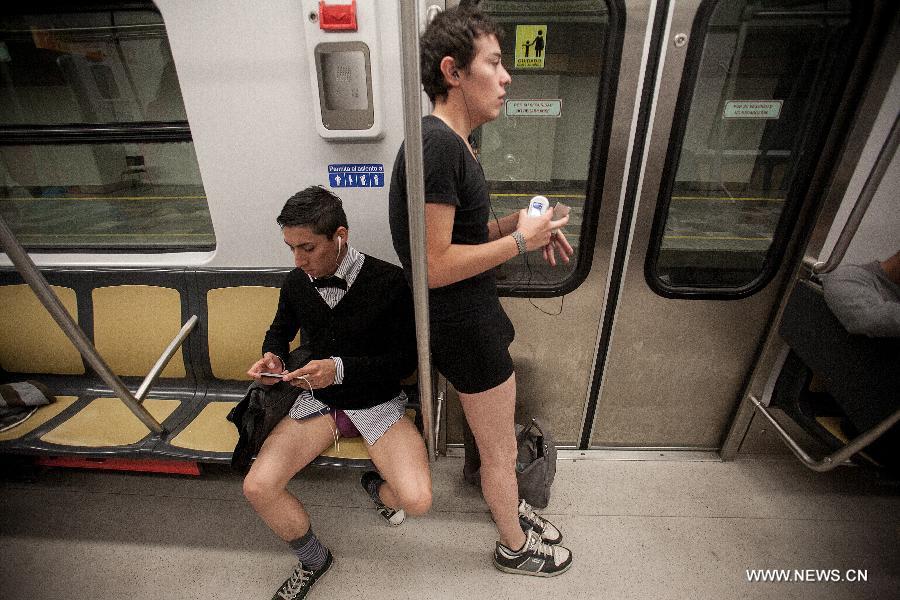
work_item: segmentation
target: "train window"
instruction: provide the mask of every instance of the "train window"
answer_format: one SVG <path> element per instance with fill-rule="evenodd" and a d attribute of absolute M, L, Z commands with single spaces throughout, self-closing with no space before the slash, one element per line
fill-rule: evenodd
<path fill-rule="evenodd" d="M 107 249 L 155 250 L 162 251 L 215 249 L 215 239 L 192 143 L 6 146 L 0 148 L 0 214 L 13 229 L 20 243 L 31 250 L 54 251 L 76 249 L 95 251 Z"/>
<path fill-rule="evenodd" d="M 145 121 L 184 121 L 186 116 L 161 14 L 150 8 L 143 10 L 114 10 L 32 15 L 3 15 L 0 19 L 0 67 L 4 75 L 0 83 L 0 92 L 4 109 L 0 113 L 0 125 L 96 123 L 125 123 Z"/>
<path fill-rule="evenodd" d="M 722 0 L 702 7 L 694 26 L 669 151 L 646 269 L 648 283 L 660 294 L 672 297 L 743 297 L 763 287 L 775 274 L 829 128 L 821 126 L 831 120 L 861 38 L 861 5 L 848 0 L 808 1 L 786 0 Z"/>
<path fill-rule="evenodd" d="M 551 296 L 566 292 L 586 275 L 596 221 L 595 203 L 585 201 L 594 195 L 588 190 L 589 170 L 592 162 L 600 162 L 591 154 L 595 137 L 604 138 L 594 130 L 608 119 L 597 118 L 598 107 L 615 92 L 615 76 L 608 71 L 618 61 L 610 54 L 617 51 L 614 41 L 618 39 L 618 20 L 603 0 L 563 3 L 537 0 L 524 2 L 485 1 L 480 5 L 505 31 L 501 45 L 504 66 L 512 77 L 504 109 L 498 118 L 475 131 L 474 140 L 490 187 L 493 213 L 498 218 L 525 207 L 532 196 L 545 195 L 554 204 L 561 202 L 572 208 L 566 234 L 576 251 L 571 263 L 550 268 L 537 251 L 503 264 L 498 271 L 498 284 L 503 295 Z"/>
<path fill-rule="evenodd" d="M 0 16 L 0 213 L 29 251 L 170 251 L 215 249 L 215 237 L 162 16 L 152 3 L 51 3 L 29 2 Z"/>

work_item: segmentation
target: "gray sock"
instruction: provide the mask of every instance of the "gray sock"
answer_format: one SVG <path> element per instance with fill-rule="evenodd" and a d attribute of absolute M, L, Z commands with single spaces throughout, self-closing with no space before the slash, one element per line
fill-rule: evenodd
<path fill-rule="evenodd" d="M 289 545 L 305 568 L 309 570 L 317 570 L 326 562 L 327 554 L 327 549 L 318 539 L 313 532 L 311 525 L 310 529 L 301 537 L 290 542 Z"/>

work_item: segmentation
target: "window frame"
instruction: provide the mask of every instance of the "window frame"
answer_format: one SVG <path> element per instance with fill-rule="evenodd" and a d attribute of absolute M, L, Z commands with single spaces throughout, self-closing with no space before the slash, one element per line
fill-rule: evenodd
<path fill-rule="evenodd" d="M 168 121 L 134 121 L 130 122 L 0 125 L 0 146 L 70 145 L 139 143 L 144 144 L 194 142 L 187 119 Z M 6 14 L 38 15 L 71 13 L 76 14 L 103 12 L 151 11 L 158 14 L 165 25 L 161 12 L 152 0 L 125 0 L 121 2 L 88 0 L 75 4 L 61 0 L 49 0 L 34 6 L 30 3 L 16 0 L 7 9 Z M 124 245 L 99 249 L 95 247 L 75 245 L 63 248 L 29 243 L 27 251 L 37 253 L 68 254 L 155 254 L 195 252 L 210 252 L 216 249 L 215 241 L 212 246 L 173 244 L 153 247 Z"/>
<path fill-rule="evenodd" d="M 498 295 L 502 297 L 547 298 L 563 296 L 575 290 L 585 281 L 591 270 L 606 172 L 606 165 L 609 149 L 615 104 L 618 88 L 622 49 L 624 44 L 626 20 L 624 0 L 604 0 L 609 12 L 609 20 L 604 53 L 604 66 L 599 76 L 600 81 L 594 119 L 591 148 L 586 157 L 588 161 L 588 173 L 585 190 L 585 200 L 578 251 L 574 257 L 576 266 L 569 276 L 557 283 L 551 285 L 534 283 L 524 284 L 518 281 L 511 283 L 497 282 Z M 529 253 L 528 260 L 541 260 L 537 253 Z"/>
<path fill-rule="evenodd" d="M 647 284 L 657 295 L 671 299 L 714 300 L 739 300 L 757 293 L 769 284 L 781 268 L 801 211 L 808 198 L 817 186 L 816 175 L 822 170 L 819 159 L 831 145 L 841 145 L 842 141 L 830 133 L 822 134 L 815 146 L 808 146 L 811 131 L 808 126 L 803 129 L 795 148 L 807 147 L 807 151 L 793 166 L 795 174 L 787 190 L 787 194 L 760 271 L 754 279 L 741 286 L 670 286 L 661 281 L 657 267 L 687 126 L 705 43 L 713 14 L 721 0 L 705 0 L 698 9 L 693 21 L 666 153 L 644 265 L 644 276 Z M 846 96 L 861 92 L 852 89 L 858 63 L 863 54 L 874 11 L 873 5 L 861 6 L 853 1 L 849 29 L 854 42 L 853 51 L 839 68 L 839 77 L 832 79 L 818 96 L 818 105 L 807 120 L 811 122 L 823 117 L 831 120 L 837 118 L 842 107 L 846 108 Z M 850 119 L 846 116 L 841 118 L 844 126 Z M 835 85 L 835 81 L 845 82 L 845 86 Z"/>

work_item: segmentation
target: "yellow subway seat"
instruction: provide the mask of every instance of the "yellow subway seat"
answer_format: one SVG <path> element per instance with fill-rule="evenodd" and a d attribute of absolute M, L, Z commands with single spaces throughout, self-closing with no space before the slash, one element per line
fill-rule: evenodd
<path fill-rule="evenodd" d="M 96 398 L 75 415 L 41 437 L 42 441 L 65 446 L 82 447 L 109 447 L 124 446 L 138 443 L 151 432 L 130 410 L 119 398 Z M 148 399 L 142 404 L 157 421 L 162 422 L 177 409 L 182 402 L 178 400 L 166 400 Z"/>
<path fill-rule="evenodd" d="M 40 373 L 70 375 L 79 375 L 85 372 L 80 354 L 27 284 L 0 286 L 0 305 L 3 309 L 0 313 L 0 367 L 11 373 Z M 77 300 L 75 291 L 69 287 L 50 286 L 70 315 L 77 321 Z"/>
<path fill-rule="evenodd" d="M 183 430 L 170 441 L 171 446 L 193 450 L 208 452 L 233 452 L 238 440 L 238 432 L 236 426 L 226 419 L 227 415 L 237 402 L 230 401 L 228 402 L 210 402 L 201 411 Z"/>
<path fill-rule="evenodd" d="M 339 438 L 336 444 L 331 445 L 326 451 L 322 452 L 320 456 L 330 458 L 365 460 L 370 459 L 365 441 L 362 437 L 357 437 L 353 438 Z"/>
<path fill-rule="evenodd" d="M 92 293 L 93 302 L 95 347 L 115 373 L 121 376 L 145 377 L 182 326 L 181 300 L 178 290 L 163 287 L 144 285 L 119 285 L 95 288 Z M 186 374 L 182 352 L 180 347 L 160 376 L 164 378 L 184 378 Z"/>
<path fill-rule="evenodd" d="M 210 289 L 207 294 L 208 321 L 207 325 L 210 366 L 213 374 L 217 379 L 234 380 L 247 380 L 246 370 L 261 357 L 262 342 L 277 309 L 280 289 L 258 285 Z M 299 334 L 291 345 L 292 350 L 299 345 Z"/>

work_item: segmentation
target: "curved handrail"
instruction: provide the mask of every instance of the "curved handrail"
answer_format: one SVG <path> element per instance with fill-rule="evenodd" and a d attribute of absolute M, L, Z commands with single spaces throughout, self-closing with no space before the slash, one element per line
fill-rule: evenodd
<path fill-rule="evenodd" d="M 900 420 L 900 408 L 874 427 L 860 435 L 840 449 L 818 460 L 813 459 L 790 435 L 777 421 L 754 395 L 750 395 L 749 398 L 760 412 L 767 418 L 794 454 L 809 468 L 818 472 L 824 472 L 829 471 L 846 462 L 849 458 L 869 445 Z"/>
<path fill-rule="evenodd" d="M 854 206 L 849 215 L 827 261 L 822 262 L 807 256 L 803 261 L 813 274 L 820 275 L 833 271 L 840 263 L 844 257 L 855 234 L 892 160 L 900 140 L 900 115 L 898 115 L 879 153 L 875 163 L 866 180 Z"/>
<path fill-rule="evenodd" d="M 143 402 L 150 388 L 156 381 L 162 371 L 168 364 L 171 359 L 197 324 L 199 320 L 196 315 L 192 315 L 184 325 L 169 345 L 163 352 L 160 357 L 150 371 L 135 394 L 135 397 L 138 402 Z"/>

